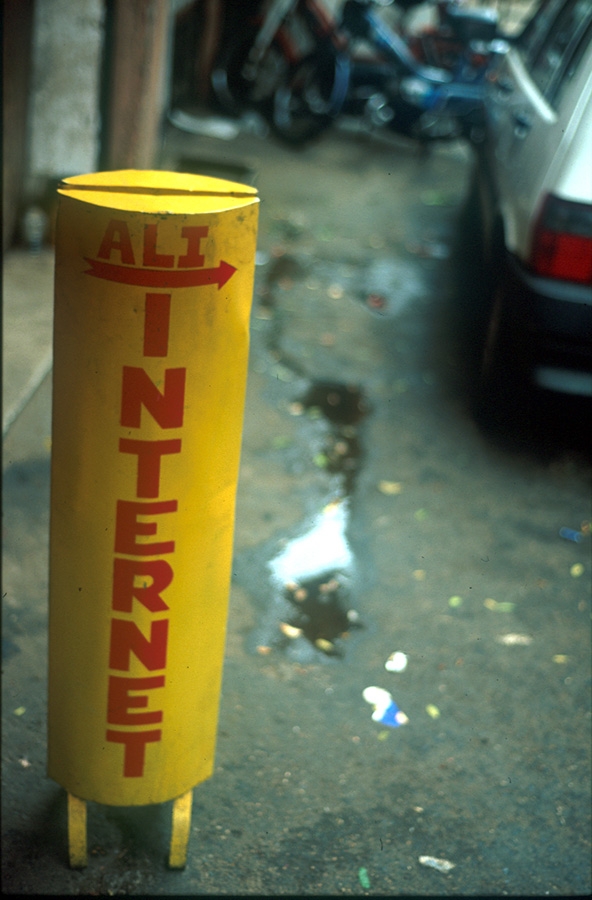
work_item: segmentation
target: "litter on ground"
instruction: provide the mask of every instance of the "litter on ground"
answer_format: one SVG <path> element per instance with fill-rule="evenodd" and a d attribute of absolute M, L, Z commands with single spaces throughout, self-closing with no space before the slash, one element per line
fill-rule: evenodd
<path fill-rule="evenodd" d="M 395 728 L 408 722 L 408 718 L 397 706 L 389 692 L 379 687 L 373 686 L 369 686 L 363 692 L 363 697 L 365 701 L 374 706 L 374 711 L 372 715 L 373 721 Z"/>
<path fill-rule="evenodd" d="M 446 859 L 429 856 L 419 856 L 419 863 L 428 867 L 433 868 L 442 873 L 449 873 L 455 866 L 455 864 Z"/>
<path fill-rule="evenodd" d="M 385 670 L 393 672 L 400 672 L 404 671 L 408 663 L 408 659 L 406 654 L 400 651 L 395 651 L 390 655 L 385 663 Z"/>

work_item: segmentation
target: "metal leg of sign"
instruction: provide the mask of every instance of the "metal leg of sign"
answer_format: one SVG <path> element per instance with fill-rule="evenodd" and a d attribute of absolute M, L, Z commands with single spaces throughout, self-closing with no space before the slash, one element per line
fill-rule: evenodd
<path fill-rule="evenodd" d="M 79 799 L 68 792 L 68 831 L 69 853 L 69 862 L 71 868 L 84 868 L 87 864 L 87 810 L 86 801 Z"/>
<path fill-rule="evenodd" d="M 193 790 L 190 790 L 173 801 L 172 828 L 169 859 L 169 867 L 173 869 L 181 869 L 186 866 L 188 841 L 190 832 Z"/>

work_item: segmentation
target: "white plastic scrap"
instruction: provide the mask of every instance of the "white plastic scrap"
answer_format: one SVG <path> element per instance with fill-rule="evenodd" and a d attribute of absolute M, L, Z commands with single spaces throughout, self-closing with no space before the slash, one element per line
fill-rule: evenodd
<path fill-rule="evenodd" d="M 385 669 L 392 672 L 403 672 L 407 666 L 408 659 L 406 654 L 400 651 L 396 651 L 391 654 L 385 663 Z"/>
<path fill-rule="evenodd" d="M 433 856 L 419 856 L 419 863 L 425 866 L 433 868 L 442 873 L 449 873 L 455 866 L 455 864 L 446 859 L 431 857 Z"/>
<path fill-rule="evenodd" d="M 522 646 L 527 646 L 531 644 L 533 639 L 530 635 L 517 633 L 508 633 L 495 636 L 496 641 L 507 646 L 517 645 Z"/>
<path fill-rule="evenodd" d="M 362 695 L 365 701 L 374 706 L 374 711 L 372 715 L 372 720 L 393 727 L 397 727 L 405 724 L 409 721 L 407 716 L 397 706 L 389 692 L 377 686 L 371 686 L 364 689 Z"/>

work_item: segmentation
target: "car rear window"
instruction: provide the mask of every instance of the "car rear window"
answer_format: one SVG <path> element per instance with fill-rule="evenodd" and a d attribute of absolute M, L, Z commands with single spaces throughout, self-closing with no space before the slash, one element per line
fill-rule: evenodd
<path fill-rule="evenodd" d="M 520 41 L 520 45 L 527 67 L 534 82 L 550 104 L 557 107 L 563 89 L 571 80 L 592 37 L 592 5 L 590 0 L 549 0 L 540 9 L 526 29 Z"/>

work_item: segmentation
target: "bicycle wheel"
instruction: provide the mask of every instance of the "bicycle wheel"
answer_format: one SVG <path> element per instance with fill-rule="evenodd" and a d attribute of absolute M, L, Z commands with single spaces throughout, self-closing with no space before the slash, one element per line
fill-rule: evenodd
<path fill-rule="evenodd" d="M 293 66 L 285 83 L 274 92 L 271 126 L 275 134 L 292 145 L 302 144 L 317 136 L 330 125 L 333 119 L 334 97 L 333 95 L 336 75 L 336 59 L 327 53 L 315 53 L 305 57 Z"/>
<path fill-rule="evenodd" d="M 277 42 L 273 41 L 260 61 L 256 63 L 252 57 L 252 49 L 258 30 L 250 29 L 247 34 L 231 45 L 222 55 L 211 74 L 211 81 L 214 93 L 218 101 L 226 111 L 236 115 L 246 108 L 259 108 L 263 110 L 271 106 L 275 90 L 285 79 L 289 68 L 289 64 Z"/>

